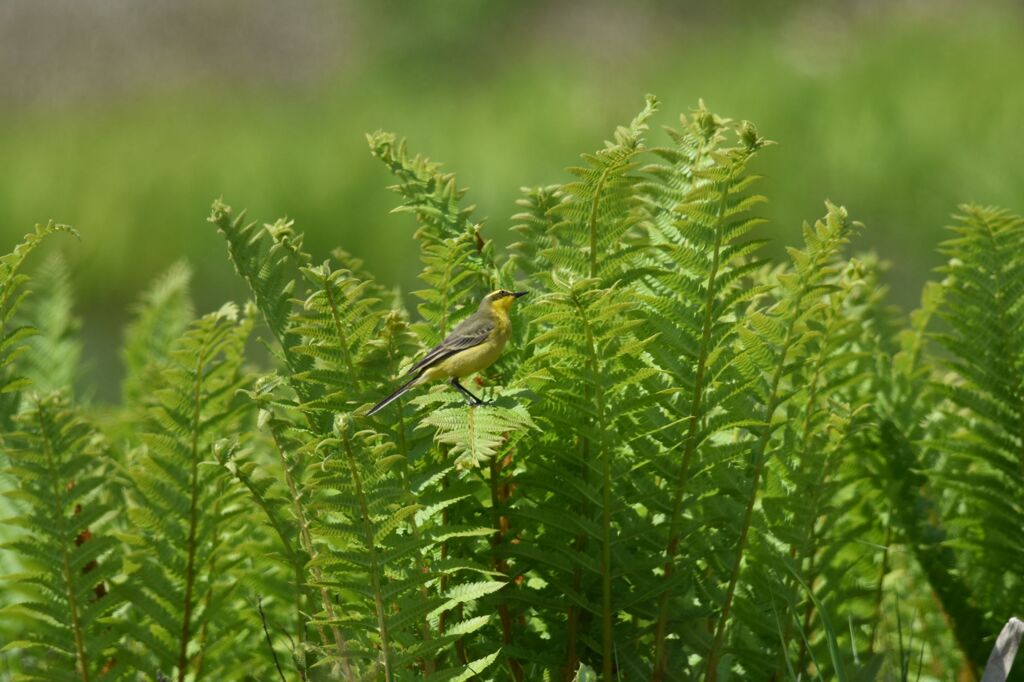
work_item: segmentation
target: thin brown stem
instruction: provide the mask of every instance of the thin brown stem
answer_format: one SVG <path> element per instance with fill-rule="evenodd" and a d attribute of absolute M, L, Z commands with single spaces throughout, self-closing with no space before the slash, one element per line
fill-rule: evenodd
<path fill-rule="evenodd" d="M 507 495 L 503 497 L 499 484 L 501 469 L 511 461 L 510 453 L 500 467 L 497 458 L 492 458 L 489 466 L 490 472 L 489 478 L 491 497 L 492 520 L 497 532 L 492 535 L 491 542 L 494 553 L 493 563 L 495 570 L 507 577 L 509 567 L 507 562 L 500 556 L 501 548 L 505 541 L 505 537 L 508 531 L 508 517 L 502 514 L 501 509 L 507 499 Z M 503 644 L 507 647 L 513 644 L 512 616 L 507 601 L 499 596 L 499 615 L 501 624 Z M 524 672 L 521 663 L 512 657 L 508 657 L 507 662 L 516 682 L 523 682 Z"/>

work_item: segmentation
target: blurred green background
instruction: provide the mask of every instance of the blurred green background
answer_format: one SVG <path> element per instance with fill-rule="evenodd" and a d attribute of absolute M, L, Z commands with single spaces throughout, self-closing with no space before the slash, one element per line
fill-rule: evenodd
<path fill-rule="evenodd" d="M 388 215 L 396 199 L 384 188 L 391 180 L 367 152 L 363 133 L 384 127 L 409 137 L 411 148 L 443 161 L 469 189 L 490 235 L 504 243 L 520 186 L 557 182 L 581 152 L 597 149 L 616 124 L 631 119 L 648 91 L 662 98 L 661 124 L 671 124 L 701 98 L 719 115 L 753 120 L 763 135 L 779 143 L 759 160 L 775 252 L 798 239 L 800 222 L 820 215 L 824 198 L 843 204 L 867 227 L 859 242 L 891 261 L 894 301 L 910 308 L 938 258 L 933 250 L 958 202 L 973 201 L 1023 210 L 1024 10 L 1012 3 L 956 1 L 732 2 L 593 1 L 570 0 L 487 3 L 477 0 L 348 2 L 249 0 L 13 0 L 0 6 L 0 224 L 6 250 L 35 223 L 51 218 L 79 227 L 83 241 L 60 243 L 72 266 L 90 362 L 101 399 L 116 396 L 120 332 L 139 289 L 175 261 L 185 257 L 194 268 L 197 304 L 202 312 L 243 294 L 218 235 L 205 221 L 210 201 L 219 196 L 262 222 L 292 216 L 318 258 L 338 244 L 364 259 L 385 283 L 409 286 L 418 269 L 408 216 Z"/>

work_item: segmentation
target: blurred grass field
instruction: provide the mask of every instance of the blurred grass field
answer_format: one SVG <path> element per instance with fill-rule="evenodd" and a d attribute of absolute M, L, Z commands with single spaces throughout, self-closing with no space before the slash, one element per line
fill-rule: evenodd
<path fill-rule="evenodd" d="M 867 227 L 858 244 L 891 261 L 894 301 L 910 308 L 938 258 L 934 250 L 957 203 L 971 201 L 1024 209 L 1021 127 L 1024 99 L 1019 69 L 1024 60 L 1024 12 L 1008 3 L 727 3 L 712 11 L 654 0 L 626 8 L 615 3 L 421 4 L 330 5 L 309 1 L 302 8 L 325 17 L 315 29 L 320 46 L 305 62 L 286 40 L 302 45 L 304 35 L 232 36 L 233 68 L 183 68 L 166 77 L 103 80 L 102 62 L 118 63 L 93 35 L 90 49 L 35 61 L 9 47 L 2 58 L 12 96 L 0 108 L 0 230 L 8 247 L 35 223 L 51 218 L 80 228 L 81 244 L 61 243 L 73 268 L 91 363 L 103 398 L 114 396 L 119 330 L 139 289 L 180 258 L 191 262 L 199 310 L 243 295 L 216 233 L 205 220 L 211 200 L 219 197 L 264 222 L 287 214 L 307 236 L 307 249 L 321 258 L 336 244 L 363 258 L 385 283 L 408 287 L 418 271 L 409 217 L 393 214 L 388 176 L 368 154 L 363 134 L 381 127 L 409 137 L 411 148 L 443 162 L 466 185 L 490 236 L 504 243 L 520 187 L 557 181 L 582 150 L 592 150 L 640 108 L 644 93 L 656 93 L 664 103 L 658 123 L 671 124 L 702 97 L 716 114 L 754 121 L 762 134 L 780 144 L 764 154 L 760 167 L 775 253 L 796 240 L 801 221 L 821 214 L 825 198 L 843 204 Z M 239 28 L 223 7 L 216 22 L 180 50 L 202 66 L 204 49 L 224 37 L 262 25 L 256 9 Z M 124 60 L 151 58 L 145 30 Z M 78 88 L 47 87 L 56 72 Z M 29 44 L 32 31 L 6 30 Z M 119 31 L 116 15 L 103 30 Z M 96 88 L 75 79 L 97 77 Z M 164 35 L 161 50 L 177 43 Z"/>

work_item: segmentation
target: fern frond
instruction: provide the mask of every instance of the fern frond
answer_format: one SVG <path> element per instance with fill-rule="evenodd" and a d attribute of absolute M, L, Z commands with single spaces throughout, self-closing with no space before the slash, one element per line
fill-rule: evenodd
<path fill-rule="evenodd" d="M 28 679 L 76 679 L 85 681 L 97 679 L 114 668 L 113 676 L 121 673 L 112 662 L 118 634 L 103 620 L 123 603 L 127 595 L 110 581 L 120 569 L 117 543 L 110 534 L 110 521 L 116 512 L 100 492 L 110 476 L 110 466 L 102 451 L 102 441 L 94 428 L 71 409 L 66 399 L 56 393 L 46 398 L 33 398 L 29 406 L 17 418 L 17 430 L 10 434 L 5 453 L 10 463 L 7 472 L 18 480 L 19 488 L 8 492 L 25 511 L 22 515 L 6 520 L 31 534 L 11 542 L 10 547 L 21 555 L 29 568 L 17 579 L 33 597 L 5 608 L 8 613 L 17 612 L 26 616 L 31 624 L 25 629 L 25 640 L 8 643 L 5 648 L 43 647 L 50 653 Z"/>
<path fill-rule="evenodd" d="M 537 428 L 526 409 L 517 398 L 522 396 L 523 391 L 507 391 L 491 405 L 467 408 L 462 405 L 457 407 L 435 408 L 421 421 L 421 427 L 435 427 L 436 432 L 434 437 L 437 443 L 451 446 L 448 455 L 454 457 L 455 468 L 477 468 L 484 464 L 503 447 L 508 447 L 521 438 L 525 431 Z M 423 405 L 437 404 L 436 394 L 431 394 L 415 401 Z"/>
<path fill-rule="evenodd" d="M 28 348 L 24 341 L 37 332 L 32 326 L 18 324 L 16 316 L 28 293 L 24 286 L 29 277 L 21 271 L 27 258 L 47 236 L 59 232 L 66 232 L 78 237 L 77 231 L 72 227 L 51 222 L 45 226 L 36 224 L 34 232 L 27 234 L 11 253 L 0 256 L 0 421 L 7 430 L 11 418 L 18 409 L 18 391 L 27 385 L 27 379 L 19 375 L 14 364 L 16 358 Z"/>
<path fill-rule="evenodd" d="M 81 374 L 82 343 L 78 338 L 80 320 L 74 315 L 72 288 L 66 262 L 58 251 L 46 259 L 34 275 L 34 285 L 45 294 L 32 301 L 25 317 L 38 332 L 27 340 L 29 348 L 23 359 L 23 374 L 40 394 L 45 395 L 64 389 L 73 390 Z"/>
<path fill-rule="evenodd" d="M 467 190 L 457 187 L 454 174 L 441 172 L 441 164 L 420 155 L 409 157 L 406 140 L 397 138 L 393 133 L 378 131 L 366 136 L 372 155 L 380 160 L 397 179 L 399 183 L 390 187 L 407 201 L 395 210 L 399 212 L 412 212 L 423 227 L 423 235 L 416 236 L 430 240 L 462 236 L 470 222 L 473 206 L 463 207 L 460 202 Z"/>
<path fill-rule="evenodd" d="M 730 348 L 740 330 L 735 309 L 760 291 L 748 281 L 759 263 L 751 259 L 761 242 L 743 241 L 757 221 L 747 214 L 760 198 L 746 194 L 752 178 L 745 171 L 751 157 L 766 144 L 749 125 L 736 134 L 743 144 L 725 148 L 729 122 L 711 114 L 702 105 L 689 118 L 681 117 L 682 131 L 668 130 L 675 146 L 653 150 L 661 161 L 643 168 L 650 178 L 642 185 L 652 246 L 662 271 L 644 278 L 650 293 L 641 299 L 648 311 L 652 328 L 660 333 L 660 341 L 651 348 L 652 360 L 689 393 L 689 401 L 671 401 L 671 411 L 656 410 L 648 417 L 655 426 L 651 431 L 655 440 L 675 439 L 674 425 L 686 430 L 682 440 L 663 444 L 661 458 L 678 453 L 678 467 L 671 487 L 663 577 L 665 585 L 659 597 L 654 632 L 654 664 L 656 678 L 663 674 L 668 662 L 666 649 L 677 552 L 683 532 L 683 503 L 689 487 L 692 467 L 700 445 L 741 426 L 743 419 L 734 417 L 708 418 L 709 410 L 728 408 L 725 395 L 738 393 L 745 384 L 730 365 Z"/>
<path fill-rule="evenodd" d="M 148 412 L 142 442 L 145 446 L 131 469 L 132 505 L 128 508 L 134 531 L 127 538 L 138 550 L 127 591 L 142 620 L 123 624 L 130 635 L 148 643 L 158 669 L 172 671 L 180 682 L 201 670 L 231 669 L 231 658 L 219 660 L 212 653 L 218 637 L 237 637 L 248 630 L 233 614 L 225 598 L 232 590 L 229 567 L 233 549 L 227 539 L 238 535 L 236 495 L 225 483 L 225 471 L 212 464 L 215 447 L 224 447 L 221 434 L 239 431 L 245 402 L 237 400 L 236 392 L 248 382 L 242 367 L 245 343 L 253 324 L 250 312 L 241 317 L 237 307 L 228 305 L 197 320 L 170 346 L 166 364 L 158 371 L 159 383 L 152 387 L 154 403 Z"/>
<path fill-rule="evenodd" d="M 779 276 L 780 298 L 764 312 L 754 310 L 748 317 L 749 326 L 741 330 L 740 337 L 743 347 L 737 366 L 750 382 L 748 387 L 760 409 L 761 424 L 751 447 L 748 468 L 750 485 L 745 494 L 744 511 L 713 640 L 705 664 L 705 680 L 717 680 L 718 669 L 748 543 L 767 459 L 772 453 L 773 435 L 784 422 L 777 413 L 792 394 L 784 388 L 783 379 L 792 373 L 797 360 L 806 357 L 810 343 L 817 335 L 815 329 L 823 315 L 824 305 L 822 297 L 834 290 L 831 282 L 839 266 L 838 253 L 847 240 L 851 227 L 845 210 L 828 203 L 828 214 L 813 226 L 804 225 L 805 251 L 791 249 L 792 271 Z"/>
<path fill-rule="evenodd" d="M 870 429 L 876 416 L 873 411 L 877 386 L 873 379 L 875 360 L 884 351 L 878 310 L 884 306 L 885 288 L 878 285 L 878 263 L 852 259 L 834 282 L 836 289 L 825 297 L 822 319 L 812 327 L 816 334 L 808 341 L 806 358 L 795 372 L 787 410 L 790 419 L 780 429 L 780 455 L 771 461 L 762 500 L 766 525 L 775 541 L 789 547 L 784 567 L 779 565 L 778 549 L 766 545 L 756 550 L 765 553 L 762 566 L 773 567 L 783 577 L 782 604 L 777 610 L 784 647 L 775 674 L 793 668 L 785 643 L 798 641 L 795 670 L 804 671 L 811 655 L 806 643 L 818 643 L 813 619 L 824 603 L 838 604 L 835 615 L 846 616 L 852 625 L 873 608 L 876 596 L 861 587 L 877 579 L 875 555 L 868 548 L 869 537 L 884 546 L 887 531 L 877 518 L 880 494 L 865 478 L 865 468 L 860 463 L 864 446 L 859 434 Z M 852 632 L 843 649 L 858 649 Z M 827 646 L 836 644 L 836 636 L 824 637 Z M 870 656 L 870 645 L 860 647 L 864 656 Z M 832 658 L 831 652 L 822 651 L 822 656 Z"/>
<path fill-rule="evenodd" d="M 351 410 L 363 402 L 367 402 L 377 395 L 380 377 L 376 367 L 367 365 L 367 357 L 372 343 L 378 336 L 387 311 L 372 294 L 376 284 L 371 280 L 360 279 L 346 269 L 331 269 L 329 262 L 318 266 L 308 266 L 300 269 L 308 285 L 308 296 L 298 303 L 290 318 L 290 331 L 300 339 L 291 350 L 307 368 L 304 372 L 291 375 L 291 383 L 299 394 L 320 396 L 317 400 L 304 402 L 301 410 L 322 421 L 330 415 Z"/>
<path fill-rule="evenodd" d="M 949 616 L 956 642 L 971 668 L 978 670 L 983 667 L 990 647 L 984 640 L 984 633 L 992 632 L 997 622 L 979 608 L 971 585 L 960 572 L 957 556 L 948 543 L 949 534 L 945 528 L 936 524 L 936 503 L 923 492 L 927 479 L 920 473 L 924 462 L 922 454 L 891 421 L 882 421 L 877 434 L 877 447 L 884 457 L 880 479 L 886 487 L 897 522 L 912 547 L 931 588 Z"/>
<path fill-rule="evenodd" d="M 530 540 L 551 552 L 553 573 L 545 570 L 545 580 L 555 592 L 572 595 L 566 628 L 567 666 L 576 669 L 574 646 L 590 634 L 580 619 L 589 620 L 587 613 L 599 614 L 597 650 L 607 666 L 612 666 L 614 598 L 621 591 L 613 586 L 620 571 L 614 562 L 621 558 L 618 517 L 628 508 L 613 487 L 625 472 L 627 451 L 615 445 L 611 433 L 631 433 L 629 389 L 649 377 L 653 369 L 629 363 L 652 340 L 632 336 L 638 324 L 624 315 L 632 307 L 625 291 L 593 288 L 594 279 L 562 283 L 533 307 L 539 315 L 533 321 L 546 330 L 532 339 L 537 349 L 531 363 L 545 367 L 553 380 L 544 387 L 547 436 L 540 445 L 558 465 L 550 470 L 534 458 L 531 466 L 544 468 L 545 483 L 530 477 L 517 478 L 516 486 L 532 491 L 533 504 L 517 507 L 512 514 L 518 528 L 537 528 L 538 535 Z M 548 484 L 557 487 L 548 496 L 543 491 Z M 588 550 L 597 547 L 597 557 Z M 567 555 L 565 544 L 572 546 Z"/>
<path fill-rule="evenodd" d="M 942 399 L 939 414 L 918 445 L 939 453 L 933 465 L 926 467 L 940 505 L 947 546 L 956 546 L 960 554 L 955 558 L 939 543 L 925 542 L 918 554 L 927 576 L 946 607 L 964 619 L 955 630 L 959 646 L 976 671 L 984 665 L 986 647 L 972 633 L 994 631 L 1010 612 L 995 610 L 985 626 L 965 594 L 981 604 L 1000 605 L 1024 599 L 1024 586 L 1004 569 L 1022 560 L 1021 508 L 1018 491 L 1024 483 L 1024 457 L 1020 456 L 1024 429 L 1024 293 L 1021 282 L 1024 275 L 1024 219 L 1001 209 L 964 205 L 952 229 L 955 237 L 943 243 L 941 250 L 949 258 L 934 309 L 950 330 L 933 338 L 946 350 L 945 357 L 928 354 L 935 364 L 944 364 L 950 374 L 940 377 L 930 387 Z M 917 448 L 889 432 L 888 446 L 913 458 Z M 932 522 L 905 518 L 908 531 L 919 538 Z M 975 521 L 969 525 L 961 521 L 966 517 Z M 953 561 L 959 570 L 950 571 Z"/>
<path fill-rule="evenodd" d="M 508 505 L 508 524 L 529 541 L 502 545 L 497 565 L 516 574 L 517 566 L 532 565 L 542 556 L 544 589 L 519 591 L 509 597 L 518 608 L 546 614 L 545 629 L 557 633 L 565 670 L 575 670 L 581 656 L 590 656 L 578 647 L 590 641 L 608 676 L 613 668 L 615 604 L 622 552 L 618 519 L 627 508 L 614 486 L 624 471 L 628 450 L 617 448 L 610 434 L 622 427 L 624 435 L 632 432 L 629 390 L 657 370 L 632 362 L 652 339 L 637 332 L 641 323 L 625 314 L 631 308 L 627 283 L 643 272 L 641 221 L 643 217 L 637 195 L 636 157 L 644 150 L 642 137 L 658 102 L 649 97 L 643 110 L 628 126 L 619 128 L 603 150 L 583 157 L 587 165 L 569 170 L 577 179 L 563 186 L 538 191 L 525 201 L 529 212 L 521 229 L 540 242 L 528 255 L 544 268 L 523 263 L 523 269 L 534 274 L 533 288 L 548 291 L 520 310 L 531 320 L 522 344 L 531 351 L 517 357 L 516 379 L 538 391 L 546 412 L 541 435 L 530 441 L 530 470 L 544 472 L 538 476 L 517 472 L 506 480 L 527 495 Z M 551 653 L 528 653 L 535 633 L 524 633 L 520 644 L 508 647 L 514 661 L 557 669 Z M 565 619 L 552 618 L 559 610 L 537 608 L 558 593 L 570 596 Z M 568 488 L 546 493 L 549 484 Z M 522 264 L 527 252 L 516 254 Z"/>
<path fill-rule="evenodd" d="M 268 427 L 281 461 L 287 489 L 271 496 L 241 469 L 236 471 L 249 478 L 249 494 L 255 496 L 278 535 L 297 532 L 291 541 L 310 562 L 302 569 L 323 598 L 311 624 L 322 632 L 324 662 L 338 674 L 354 678 L 382 673 L 392 679 L 413 663 L 431 672 L 445 660 L 444 648 L 456 639 L 446 634 L 448 611 L 472 609 L 470 602 L 446 600 L 444 596 L 464 583 L 437 558 L 438 546 L 456 541 L 479 542 L 477 530 L 442 527 L 441 519 L 455 502 L 468 496 L 456 487 L 439 487 L 440 478 L 417 483 L 426 474 L 422 465 L 411 468 L 413 451 L 424 441 L 401 416 L 396 427 L 381 423 L 379 435 L 325 427 L 339 415 L 351 412 L 378 391 L 380 377 L 394 373 L 419 345 L 412 342 L 403 314 L 384 308 L 380 286 L 347 267 L 343 253 L 340 266 L 303 264 L 297 268 L 303 280 L 304 298 L 291 300 L 282 328 L 290 345 L 281 349 L 287 363 L 282 378 L 295 394 L 280 390 L 281 380 L 269 379 L 249 395 L 261 409 L 261 423 Z M 351 608 L 376 615 L 369 621 L 350 622 Z M 442 240 L 432 242 L 438 258 L 449 252 Z M 320 468 L 306 466 L 309 459 L 322 460 Z M 407 503 L 419 496 L 423 507 Z M 318 489 L 335 493 L 309 495 Z M 474 442 L 474 452 L 480 453 L 481 442 Z M 398 605 L 400 616 L 392 615 L 393 605 Z M 447 471 L 432 464 L 426 470 Z M 290 497 L 290 510 L 280 501 Z"/>
<path fill-rule="evenodd" d="M 391 621 L 388 605 L 394 597 L 400 597 L 412 585 L 393 585 L 385 592 L 388 577 L 385 573 L 388 557 L 399 565 L 408 555 L 385 557 L 391 533 L 417 509 L 399 489 L 389 493 L 386 487 L 378 485 L 395 460 L 367 441 L 367 434 L 354 433 L 350 419 L 340 417 L 336 421 L 335 436 L 322 442 L 317 449 L 329 449 L 338 459 L 324 462 L 319 473 L 313 473 L 318 488 L 326 491 L 325 482 L 336 492 L 319 496 L 312 510 L 320 521 L 313 532 L 336 547 L 334 551 L 322 555 L 313 562 L 326 576 L 323 587 L 350 590 L 367 599 L 362 605 L 367 621 L 358 629 L 375 633 L 374 644 L 363 647 L 356 646 L 340 655 L 353 658 L 356 665 L 379 666 L 385 680 L 393 680 L 398 655 L 402 646 L 401 627 Z M 367 656 L 375 648 L 380 653 L 361 662 L 357 657 Z M 356 454 L 357 446 L 361 450 L 359 460 Z M 368 455 L 369 467 L 363 464 Z M 388 521 L 397 518 L 398 524 Z M 429 602 L 419 608 L 428 608 Z"/>
<path fill-rule="evenodd" d="M 289 328 L 294 299 L 302 297 L 300 269 L 312 263 L 310 256 L 303 251 L 303 235 L 293 230 L 293 223 L 285 219 L 259 227 L 255 222 L 246 223 L 244 211 L 235 217 L 231 207 L 218 200 L 212 206 L 209 222 L 213 223 L 226 239 L 229 255 L 237 272 L 247 283 L 256 305 L 273 334 L 290 373 L 296 375 L 306 371 L 313 365 L 311 357 L 294 353 L 295 346 L 301 342 L 301 337 Z M 305 392 L 306 386 L 295 386 L 304 401 L 316 397 Z"/>
<path fill-rule="evenodd" d="M 443 667 L 444 662 L 455 660 L 450 647 L 480 628 L 463 631 L 452 623 L 452 613 L 466 613 L 476 608 L 475 602 L 490 592 L 478 592 L 459 574 L 484 568 L 449 559 L 444 548 L 456 541 L 475 544 L 492 531 L 484 528 L 447 525 L 443 520 L 462 501 L 469 500 L 478 486 L 466 480 L 452 481 L 453 469 L 450 464 L 410 461 L 413 454 L 401 438 L 395 441 L 371 430 L 357 431 L 354 419 L 340 415 L 332 434 L 315 442 L 308 454 L 317 456 L 318 464 L 309 468 L 306 488 L 315 492 L 309 508 L 311 534 L 317 550 L 310 567 L 320 577 L 318 584 L 338 597 L 341 608 L 333 618 L 326 608 L 314 621 L 322 625 L 341 627 L 351 635 L 345 652 L 328 652 L 329 661 L 344 661 L 367 676 L 375 671 L 386 679 L 400 679 L 412 665 L 431 675 Z"/>
<path fill-rule="evenodd" d="M 278 395 L 284 381 L 272 375 L 259 378 L 253 391 L 247 393 L 259 411 L 257 425 L 268 431 L 280 464 L 284 489 L 270 477 L 258 477 L 256 464 L 225 461 L 229 469 L 248 490 L 285 548 L 284 560 L 291 569 L 296 600 L 297 655 L 300 672 L 308 667 L 305 651 L 307 614 L 313 610 L 305 606 L 318 600 L 329 619 L 334 620 L 334 608 L 328 591 L 323 587 L 324 577 L 318 566 L 306 567 L 318 557 L 319 551 L 312 538 L 308 494 L 303 488 L 309 456 L 308 447 L 312 434 L 293 425 L 301 422 L 294 403 L 283 399 Z M 337 626 L 325 627 L 319 624 L 317 628 L 323 648 L 344 652 L 347 648 L 344 635 Z M 355 674 L 347 660 L 342 660 L 337 671 L 346 676 Z M 311 584 L 306 572 L 321 587 L 317 588 Z"/>
<path fill-rule="evenodd" d="M 604 150 L 582 156 L 587 165 L 569 168 L 569 172 L 579 179 L 562 186 L 560 192 L 564 200 L 552 207 L 552 214 L 559 220 L 550 230 L 557 240 L 553 246 L 538 253 L 558 269 L 569 271 L 579 277 L 598 278 L 605 286 L 614 281 L 628 268 L 628 262 L 618 258 L 629 250 L 629 239 L 643 217 L 637 208 L 635 188 L 638 178 L 633 172 L 637 167 L 636 156 L 644 150 L 643 139 L 649 118 L 658 110 L 658 100 L 648 95 L 644 108 L 628 126 L 621 126 L 616 130 L 612 141 L 606 141 Z"/>
<path fill-rule="evenodd" d="M 406 200 L 395 212 L 413 212 L 419 226 L 414 235 L 420 243 L 423 268 L 420 278 L 428 288 L 413 293 L 423 302 L 416 308 L 427 324 L 417 326 L 417 331 L 427 345 L 437 343 L 452 327 L 457 315 L 464 309 L 473 310 L 480 297 L 494 288 L 498 280 L 493 243 L 484 239 L 481 233 L 482 225 L 470 221 L 474 206 L 463 206 L 461 202 L 467 191 L 457 186 L 454 174 L 441 172 L 441 165 L 419 155 L 410 158 L 404 140 L 398 140 L 394 134 L 380 131 L 367 136 L 372 155 L 382 161 L 399 182 L 391 187 Z"/>
<path fill-rule="evenodd" d="M 415 420 L 407 421 L 400 403 L 397 429 L 388 429 L 396 457 L 401 463 L 400 489 L 423 500 L 425 507 L 408 520 L 407 530 L 416 552 L 406 557 L 421 575 L 437 575 L 437 579 L 415 589 L 421 605 L 442 598 L 461 583 L 461 576 L 442 568 L 448 561 L 437 562 L 437 557 L 476 557 L 488 546 L 476 531 L 501 514 L 494 506 L 489 521 L 472 501 L 486 499 L 487 487 L 470 473 L 482 464 L 503 461 L 522 441 L 533 424 L 525 407 L 510 400 L 513 395 L 523 395 L 517 363 L 504 361 L 478 379 L 481 385 L 495 381 L 505 385 L 493 391 L 502 397 L 495 408 L 438 408 L 449 392 L 414 399 L 410 403 L 420 408 L 435 407 L 427 417 L 424 409 Z M 420 246 L 423 289 L 413 293 L 422 301 L 416 308 L 424 321 L 410 327 L 424 343 L 435 343 L 463 316 L 475 309 L 481 296 L 500 285 L 517 288 L 513 262 L 498 263 L 492 242 L 484 240 L 481 225 L 472 220 L 472 207 L 462 205 L 465 191 L 458 188 L 453 175 L 440 172 L 439 166 L 421 157 L 410 158 L 403 143 L 387 133 L 368 136 L 372 151 L 400 181 L 394 188 L 406 200 L 398 210 L 414 212 L 419 226 L 415 234 Z M 502 616 L 503 638 L 509 638 L 508 607 L 500 595 L 483 599 L 482 603 L 451 603 L 437 615 L 436 624 L 426 611 L 410 612 L 408 625 L 419 622 L 417 646 L 405 645 L 397 663 L 419 657 L 428 676 L 439 674 L 450 654 L 426 656 L 419 651 L 443 652 L 453 643 L 462 662 L 468 661 L 467 647 L 473 647 L 469 634 L 453 637 L 451 625 L 476 608 L 495 608 Z M 520 325 L 506 355 L 528 355 L 525 325 Z M 423 441 L 422 434 L 433 432 L 434 446 L 423 460 L 416 462 L 415 454 Z M 416 490 L 415 481 L 432 471 L 442 478 L 430 481 L 431 494 Z M 422 428 L 410 433 L 409 425 L 418 422 Z M 494 566 L 501 569 L 501 559 L 494 557 Z M 492 505 L 502 504 L 492 496 Z"/>
<path fill-rule="evenodd" d="M 515 202 L 523 211 L 512 216 L 512 221 L 519 221 L 509 229 L 516 234 L 517 241 L 509 245 L 509 262 L 519 271 L 531 276 L 550 270 L 551 265 L 541 254 L 554 247 L 556 243 L 551 231 L 555 219 L 553 215 L 554 209 L 564 200 L 560 185 L 551 185 L 546 187 L 522 188 L 523 196 Z"/>
<path fill-rule="evenodd" d="M 185 262 L 178 262 L 164 273 L 143 293 L 135 310 L 135 319 L 126 327 L 121 355 L 125 367 L 126 375 L 122 385 L 122 398 L 126 404 L 139 403 L 148 392 L 154 377 L 147 375 L 147 369 L 159 368 L 166 359 L 171 345 L 185 330 L 194 317 L 193 309 L 189 294 L 191 271 Z"/>

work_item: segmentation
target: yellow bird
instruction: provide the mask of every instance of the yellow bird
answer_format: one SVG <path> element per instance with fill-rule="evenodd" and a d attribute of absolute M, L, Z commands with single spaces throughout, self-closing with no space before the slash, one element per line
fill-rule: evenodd
<path fill-rule="evenodd" d="M 404 384 L 372 408 L 366 416 L 374 415 L 409 390 L 426 382 L 446 378 L 451 385 L 462 393 L 470 404 L 479 405 L 484 403 L 460 383 L 460 379 L 482 370 L 494 363 L 500 355 L 511 333 L 509 311 L 516 298 L 526 295 L 527 291 L 513 292 L 502 289 L 490 293 L 483 298 L 477 311 L 457 325 L 443 341 L 432 349 L 410 369 L 411 378 Z"/>

